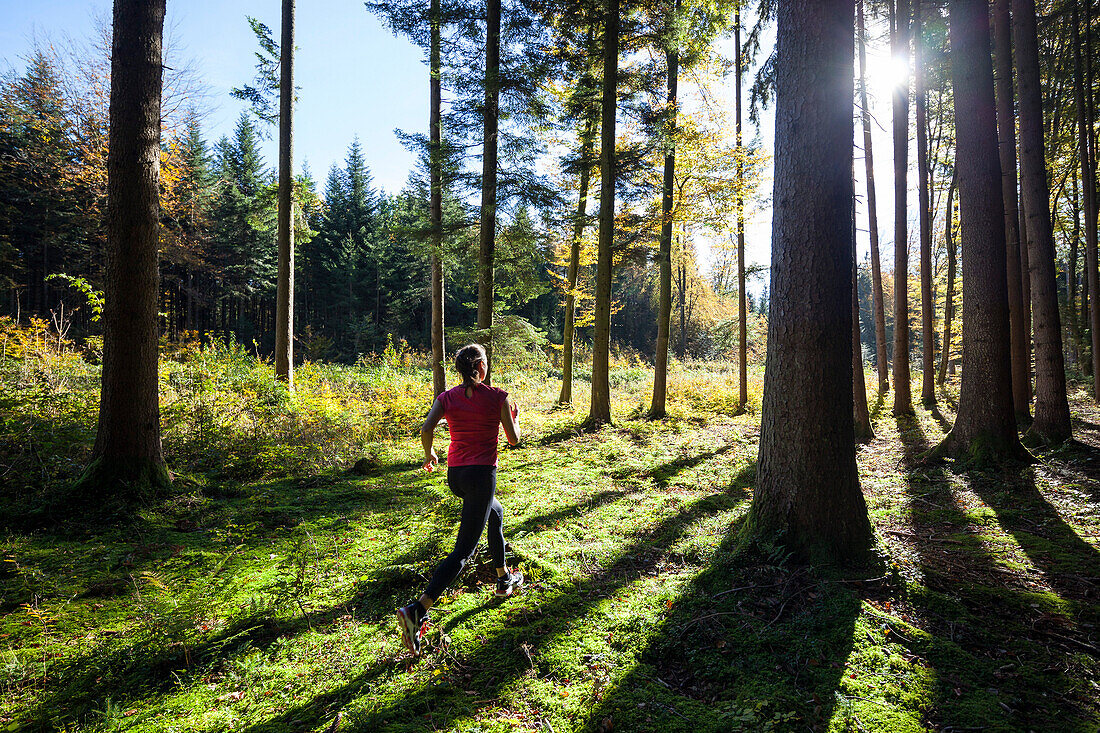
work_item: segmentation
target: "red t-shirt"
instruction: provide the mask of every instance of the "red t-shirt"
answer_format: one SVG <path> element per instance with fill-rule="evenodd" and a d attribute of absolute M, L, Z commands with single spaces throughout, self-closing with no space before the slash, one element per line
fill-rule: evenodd
<path fill-rule="evenodd" d="M 444 416 L 449 426 L 450 440 L 447 462 L 448 466 L 497 465 L 497 449 L 501 407 L 508 395 L 504 390 L 479 383 L 473 386 L 471 396 L 467 398 L 464 385 L 459 385 L 441 394 L 437 397 L 444 409 Z"/>

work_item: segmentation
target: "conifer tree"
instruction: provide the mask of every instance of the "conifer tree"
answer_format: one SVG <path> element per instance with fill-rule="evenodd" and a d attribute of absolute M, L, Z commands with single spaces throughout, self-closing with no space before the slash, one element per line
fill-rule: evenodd
<path fill-rule="evenodd" d="M 91 462 L 74 490 L 83 503 L 92 504 L 115 498 L 130 500 L 147 498 L 165 489 L 170 481 L 162 453 L 158 392 L 157 273 L 160 106 L 162 90 L 162 40 L 165 0 L 115 0 L 113 14 L 112 70 L 108 170 L 108 258 L 105 297 L 102 385 L 97 433 Z"/>
<path fill-rule="evenodd" d="M 957 152 L 958 182 L 961 210 L 963 297 L 962 381 L 956 423 L 932 454 L 986 461 L 1027 457 L 1017 435 L 1011 390 L 1004 209 L 1002 193 L 990 41 L 988 5 L 985 0 L 951 0 L 949 17 Z"/>
<path fill-rule="evenodd" d="M 908 250 L 907 201 L 909 83 L 908 77 L 904 84 L 897 85 L 893 92 L 892 109 L 894 160 L 894 336 L 893 362 L 894 396 L 893 415 L 913 415 L 911 389 L 908 302 Z M 908 67 L 910 56 L 910 0 L 891 0 L 891 50 L 896 63 L 903 63 Z"/>
<path fill-rule="evenodd" d="M 293 162 L 294 45 L 295 0 L 282 0 L 281 53 L 279 133 L 278 244 L 278 266 L 275 332 L 275 375 L 293 389 L 294 289 Z"/>
<path fill-rule="evenodd" d="M 1035 418 L 1028 433 L 1048 442 L 1060 444 L 1071 437 L 1070 415 L 1068 406 L 1055 263 L 1055 246 L 1049 204 L 1049 193 L 1043 135 L 1043 112 L 1035 5 L 1034 0 L 1013 0 L 1013 24 L 1019 92 L 1020 159 L 1023 206 L 1027 224 L 1032 303 L 1036 382 Z"/>
<path fill-rule="evenodd" d="M 613 258 L 612 251 L 615 223 L 616 139 L 616 125 L 619 55 L 619 31 L 620 15 L 619 0 L 603 0 L 603 33 L 602 42 L 603 76 L 601 98 L 600 199 L 597 271 L 596 275 L 595 314 L 590 411 L 587 420 L 589 426 L 594 427 L 611 422 L 609 373 L 612 272 Z"/>
<path fill-rule="evenodd" d="M 872 533 L 856 470 L 852 391 L 852 268 L 854 245 L 852 159 L 854 124 L 852 113 L 854 62 L 854 0 L 779 0 L 776 70 L 776 127 L 771 297 L 757 484 L 743 532 L 748 537 L 774 539 L 805 555 L 823 555 L 842 560 L 863 557 L 871 546 Z"/>

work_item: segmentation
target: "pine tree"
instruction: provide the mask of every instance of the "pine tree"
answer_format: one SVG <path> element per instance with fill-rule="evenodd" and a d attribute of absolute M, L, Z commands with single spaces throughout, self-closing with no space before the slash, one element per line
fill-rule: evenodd
<path fill-rule="evenodd" d="M 1049 206 L 1049 190 L 1043 140 L 1043 115 L 1035 5 L 1034 0 L 1013 0 L 1014 32 L 1019 90 L 1020 161 L 1023 205 L 1027 223 L 1032 301 L 1036 383 L 1035 418 L 1028 433 L 1050 443 L 1060 443 L 1071 438 L 1070 414 L 1068 405 L 1055 265 L 1055 245 Z"/>
<path fill-rule="evenodd" d="M 158 396 L 157 267 L 160 106 L 162 87 L 162 40 L 165 0 L 115 0 L 113 22 L 110 140 L 108 167 L 108 259 L 105 298 L 102 385 L 97 434 L 91 462 L 73 491 L 84 505 L 100 505 L 105 498 L 140 499 L 155 495 L 171 483 L 162 454 Z"/>
<path fill-rule="evenodd" d="M 932 454 L 947 455 L 982 461 L 1027 457 L 1017 435 L 1011 389 L 1004 211 L 991 60 L 988 6 L 985 0 L 952 0 L 950 7 L 950 33 L 957 150 L 958 182 L 961 210 L 963 297 L 962 379 L 957 417 L 951 430 Z"/>
<path fill-rule="evenodd" d="M 907 198 L 909 80 L 905 84 L 896 86 L 893 95 L 894 194 L 895 198 L 894 215 L 894 338 L 893 361 L 894 393 L 893 415 L 913 415 L 911 389 L 908 302 L 908 277 Z M 895 60 L 908 66 L 910 55 L 910 0 L 891 0 L 891 47 Z"/>
<path fill-rule="evenodd" d="M 854 0 L 789 0 L 779 2 L 776 64 L 776 142 L 771 295 L 757 485 L 743 532 L 748 537 L 772 538 L 806 555 L 821 554 L 843 560 L 864 557 L 872 544 L 872 533 L 856 469 L 852 398 L 852 268 L 854 245 L 852 162 L 854 46 Z"/>

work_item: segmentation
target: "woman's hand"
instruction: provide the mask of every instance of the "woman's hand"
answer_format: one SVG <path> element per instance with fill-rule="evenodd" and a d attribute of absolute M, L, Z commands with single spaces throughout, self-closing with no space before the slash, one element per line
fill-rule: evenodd
<path fill-rule="evenodd" d="M 425 458 L 423 466 L 424 470 L 431 472 L 435 470 L 435 467 L 439 460 L 436 452 L 433 447 L 430 451 L 425 454 Z"/>

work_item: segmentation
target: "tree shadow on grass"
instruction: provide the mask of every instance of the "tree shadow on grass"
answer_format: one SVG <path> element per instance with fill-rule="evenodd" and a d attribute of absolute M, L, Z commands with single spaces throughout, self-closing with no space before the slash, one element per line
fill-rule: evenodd
<path fill-rule="evenodd" d="M 1100 448 L 1081 439 L 1070 439 L 1055 449 L 1040 456 L 1046 469 L 1051 470 L 1063 484 L 1071 484 L 1088 493 L 1093 502 L 1100 502 Z M 1081 438 L 1100 438 L 1096 433 L 1081 435 Z M 1079 435 L 1083 432 L 1077 429 Z"/>
<path fill-rule="evenodd" d="M 974 525 L 982 523 L 980 508 L 963 506 L 952 484 L 960 480 L 989 504 L 990 491 L 981 486 L 999 484 L 1020 488 L 1015 466 L 996 476 L 971 472 L 955 475 L 943 464 L 927 465 L 920 458 L 931 446 L 915 418 L 898 418 L 910 503 L 911 532 L 892 531 L 914 555 L 920 575 L 895 612 L 909 616 L 928 635 L 918 635 L 891 627 L 890 641 L 904 645 L 920 664 L 929 664 L 935 675 L 935 698 L 926 714 L 925 724 L 1015 730 L 1067 730 L 1090 726 L 1100 711 L 1085 682 L 1099 667 L 1096 658 L 1082 666 L 1072 653 L 1073 642 L 1055 644 L 1043 628 L 1057 612 L 1059 600 L 1043 594 L 1027 576 L 989 554 L 993 542 Z M 1011 523 L 998 515 L 999 523 L 1012 534 Z M 1060 531 L 1056 541 L 1071 541 Z M 1025 489 L 1024 498 L 1034 502 Z"/>
<path fill-rule="evenodd" d="M 707 461 L 727 453 L 734 447 L 727 444 L 718 448 L 704 451 L 691 455 L 681 457 L 661 464 L 648 471 L 646 475 L 655 481 L 658 488 L 666 488 L 676 476 L 682 472 L 693 468 Z"/>
<path fill-rule="evenodd" d="M 580 730 L 651 730 L 692 732 L 699 730 L 801 730 L 822 728 L 832 717 L 846 660 L 853 647 L 855 625 L 861 606 L 859 599 L 835 580 L 818 577 L 811 569 L 787 564 L 754 551 L 737 551 L 739 522 L 729 528 L 710 564 L 684 588 L 661 624 L 649 635 L 652 640 L 632 665 L 598 701 Z"/>
<path fill-rule="evenodd" d="M 439 554 L 439 537 L 425 537 L 377 569 L 344 600 L 325 608 L 313 608 L 304 613 L 290 610 L 294 604 L 285 598 L 279 605 L 293 615 L 282 615 L 269 598 L 259 599 L 263 608 L 255 613 L 237 617 L 215 632 L 195 635 L 195 627 L 204 620 L 186 615 L 186 605 L 180 616 L 161 619 L 160 635 L 120 645 L 108 641 L 74 655 L 48 682 L 37 706 L 28 712 L 28 724 L 42 730 L 54 730 L 58 721 L 84 720 L 109 698 L 115 705 L 146 703 L 169 696 L 172 691 L 196 683 L 199 678 L 219 668 L 247 649 L 267 650 L 275 641 L 334 624 L 339 616 L 352 614 L 369 623 L 376 623 L 393 611 L 377 612 L 378 608 L 395 609 L 400 598 L 408 597 L 424 580 L 409 566 L 424 563 Z M 224 587 L 234 583 L 231 575 L 221 582 Z"/>
<path fill-rule="evenodd" d="M 511 684 L 530 673 L 537 675 L 550 673 L 541 657 L 553 644 L 589 618 L 598 605 L 661 566 L 668 550 L 692 525 L 715 512 L 726 511 L 744 502 L 746 497 L 721 493 L 709 495 L 691 503 L 639 534 L 635 540 L 623 546 L 609 565 L 594 568 L 592 574 L 526 589 L 501 627 L 487 628 L 470 650 L 448 651 L 448 673 L 439 681 L 424 680 L 400 700 L 364 710 L 351 710 L 348 730 L 375 731 L 423 723 L 424 710 L 431 711 L 431 726 L 442 729 L 474 711 L 474 701 L 452 686 L 459 674 L 471 675 L 461 683 L 485 699 L 497 699 Z M 247 729 L 251 733 L 283 731 L 294 725 L 316 726 L 325 722 L 337 708 L 349 704 L 362 693 L 362 675 L 295 708 Z M 444 627 L 451 630 L 471 617 L 474 613 L 444 621 Z M 369 668 L 363 675 L 374 674 Z"/>
<path fill-rule="evenodd" d="M 528 517 L 517 523 L 511 523 L 505 520 L 505 533 L 514 536 L 520 533 L 529 533 L 555 526 L 561 521 L 577 517 L 600 507 L 610 504 L 637 493 L 637 489 L 609 489 L 592 495 L 580 502 L 561 507 L 557 509 Z"/>

